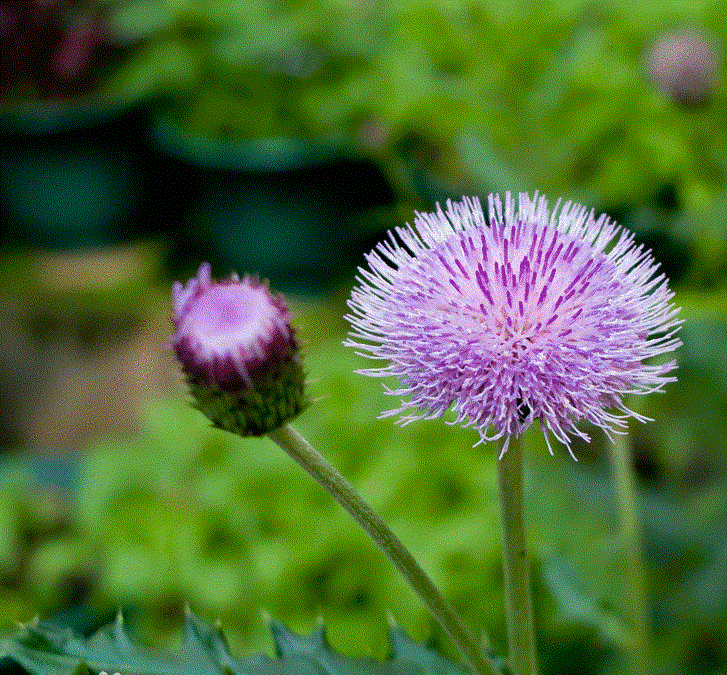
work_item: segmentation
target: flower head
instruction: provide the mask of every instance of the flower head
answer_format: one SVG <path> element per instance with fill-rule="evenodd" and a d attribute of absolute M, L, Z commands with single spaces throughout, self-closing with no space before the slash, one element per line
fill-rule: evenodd
<path fill-rule="evenodd" d="M 384 366 L 357 371 L 375 377 L 397 376 L 401 386 L 386 393 L 402 398 L 401 405 L 381 416 L 401 415 L 400 423 L 439 417 L 452 407 L 458 424 L 478 430 L 482 441 L 504 438 L 503 454 L 513 436 L 518 436 L 538 420 L 550 449 L 549 433 L 569 448 L 572 434 L 590 440 L 575 424 L 584 419 L 610 432 L 625 427 L 629 415 L 644 420 L 622 403 L 625 394 L 657 391 L 676 378 L 666 376 L 677 364 L 644 365 L 643 360 L 675 350 L 679 346 L 677 310 L 670 302 L 673 295 L 650 252 L 634 242 L 633 234 L 578 204 L 557 204 L 551 213 L 544 197 L 520 195 L 518 212 L 509 192 L 504 207 L 498 195 L 488 197 L 489 217 L 485 218 L 478 198 L 447 203 L 447 210 L 417 215 L 414 226 L 398 227 L 366 257 L 369 269 L 361 269 L 350 302 L 352 331 L 346 344 L 358 348 L 363 356 L 389 362 Z"/>
<path fill-rule="evenodd" d="M 235 273 L 226 281 L 216 282 L 211 279 L 210 264 L 202 263 L 196 276 L 185 285 L 175 282 L 172 288 L 174 333 L 170 340 L 185 373 L 197 406 L 216 426 L 245 436 L 266 434 L 293 418 L 305 408 L 303 389 L 304 376 L 289 312 L 283 298 L 272 294 L 266 284 L 246 276 L 241 281 Z"/>

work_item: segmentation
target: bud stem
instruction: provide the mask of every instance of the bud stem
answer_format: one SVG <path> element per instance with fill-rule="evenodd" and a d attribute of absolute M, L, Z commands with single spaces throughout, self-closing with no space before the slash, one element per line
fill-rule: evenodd
<path fill-rule="evenodd" d="M 479 675 L 499 675 L 499 671 L 451 605 L 442 595 L 401 542 L 380 517 L 358 494 L 350 483 L 294 429 L 286 424 L 267 434 L 274 441 L 302 467 L 343 507 L 366 532 L 377 546 L 400 572 L 456 646 L 473 671 Z"/>

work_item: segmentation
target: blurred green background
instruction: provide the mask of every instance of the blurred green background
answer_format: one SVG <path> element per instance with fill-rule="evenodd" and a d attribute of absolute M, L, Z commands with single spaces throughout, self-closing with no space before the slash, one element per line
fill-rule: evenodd
<path fill-rule="evenodd" d="M 385 517 L 473 628 L 485 630 L 497 652 L 506 651 L 493 448 L 472 446 L 477 435 L 433 420 L 401 429 L 376 415 L 392 406 L 378 382 L 353 373 L 364 361 L 344 347 L 346 302 L 357 266 L 386 229 L 451 196 L 537 189 L 552 199 L 574 199 L 618 219 L 650 247 L 670 278 L 685 321 L 677 384 L 634 405 L 656 421 L 631 427 L 644 531 L 655 673 L 727 673 L 727 98 L 724 57 L 727 34 L 724 2 L 446 0 L 0 0 L 0 631 L 37 614 L 88 632 L 122 607 L 138 640 L 154 646 L 177 645 L 185 601 L 208 622 L 220 616 L 235 653 L 271 651 L 260 608 L 305 634 L 322 615 L 334 647 L 348 655 L 387 655 L 387 611 L 413 635 L 456 657 L 453 648 L 378 552 L 329 498 L 269 441 L 227 437 L 189 407 L 177 366 L 164 346 L 169 331 L 169 286 L 210 259 L 215 274 L 256 272 L 288 295 L 303 339 L 314 404 L 296 424 Z M 577 465 L 562 449 L 551 458 L 537 433 L 527 434 L 528 516 L 543 673 L 626 674 L 628 598 L 605 439 L 575 446 Z"/>

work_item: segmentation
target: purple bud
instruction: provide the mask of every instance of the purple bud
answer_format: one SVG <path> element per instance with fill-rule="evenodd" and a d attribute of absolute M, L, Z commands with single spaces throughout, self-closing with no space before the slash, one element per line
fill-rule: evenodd
<path fill-rule="evenodd" d="M 686 28 L 662 35 L 649 50 L 646 59 L 647 72 L 657 85 L 674 100 L 688 106 L 697 106 L 706 103 L 710 96 L 719 75 L 720 50 L 715 42 L 707 36 L 694 28 Z"/>
<path fill-rule="evenodd" d="M 234 273 L 229 280 L 217 282 L 211 279 L 210 263 L 202 263 L 196 276 L 185 285 L 175 282 L 172 288 L 174 333 L 171 342 L 196 400 L 196 406 L 220 428 L 245 436 L 266 434 L 299 414 L 306 406 L 303 389 L 304 376 L 297 343 L 290 322 L 290 315 L 284 299 L 271 293 L 266 283 L 246 276 L 241 280 Z"/>

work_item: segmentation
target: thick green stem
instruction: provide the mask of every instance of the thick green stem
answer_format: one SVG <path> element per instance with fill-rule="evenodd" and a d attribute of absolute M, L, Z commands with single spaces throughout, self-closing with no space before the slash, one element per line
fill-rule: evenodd
<path fill-rule="evenodd" d="M 506 453 L 497 461 L 502 529 L 504 581 L 509 648 L 509 664 L 514 675 L 534 675 L 538 673 L 530 582 L 529 564 L 526 544 L 523 499 L 523 472 L 522 451 L 519 439 L 513 438 Z"/>
<path fill-rule="evenodd" d="M 630 439 L 629 435 L 616 435 L 614 444 L 609 444 L 614 477 L 617 506 L 621 521 L 621 534 L 627 569 L 628 593 L 630 597 L 630 620 L 633 632 L 633 639 L 628 646 L 629 656 L 632 663 L 632 672 L 636 675 L 643 675 L 648 672 L 648 648 L 650 636 L 646 575 L 642 555 L 642 538 L 636 494 L 636 484 L 633 471 Z"/>
<path fill-rule="evenodd" d="M 472 669 L 478 674 L 499 675 L 499 671 L 485 653 L 477 640 L 468 629 L 450 604 L 441 594 L 402 543 L 372 508 L 366 504 L 347 480 L 296 431 L 289 425 L 284 425 L 267 435 L 299 464 L 343 507 L 366 532 L 380 549 L 401 573 L 451 639 Z"/>

